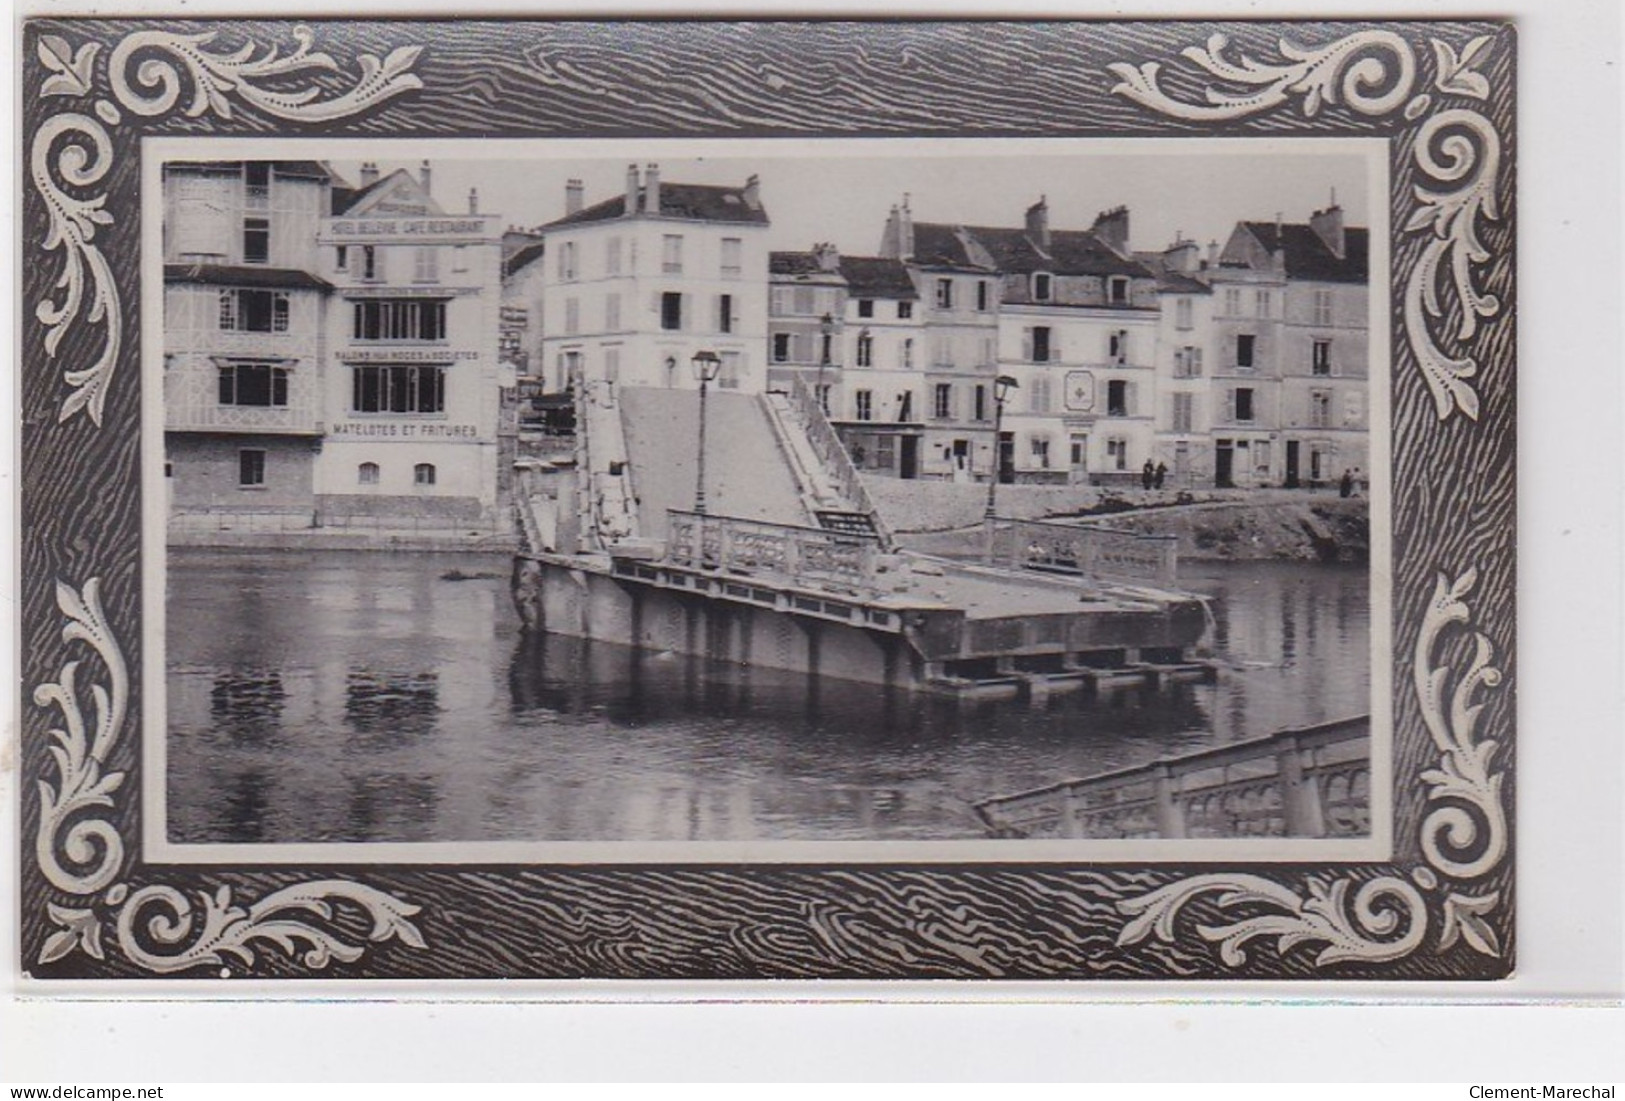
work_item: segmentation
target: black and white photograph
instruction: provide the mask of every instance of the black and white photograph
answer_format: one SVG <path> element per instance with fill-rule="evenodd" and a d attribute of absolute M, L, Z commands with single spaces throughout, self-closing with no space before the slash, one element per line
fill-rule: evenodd
<path fill-rule="evenodd" d="M 1367 838 L 1371 819 L 1371 537 L 1373 376 L 1385 376 L 1386 341 L 1371 342 L 1369 195 L 1385 192 L 1378 144 L 969 142 L 882 157 L 855 143 L 752 143 L 757 156 L 641 157 L 474 159 L 449 142 L 450 158 L 163 160 L 162 466 L 166 499 L 166 839 L 181 843 L 937 841 L 983 839 Z"/>
<path fill-rule="evenodd" d="M 1501 979 L 1512 972 L 1514 431 L 1513 31 L 1498 22 L 64 20 L 26 25 L 22 297 L 23 971 L 32 979 Z"/>

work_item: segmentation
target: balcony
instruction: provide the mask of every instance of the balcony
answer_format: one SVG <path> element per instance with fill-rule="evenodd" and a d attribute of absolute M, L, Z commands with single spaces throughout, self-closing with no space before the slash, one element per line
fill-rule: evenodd
<path fill-rule="evenodd" d="M 225 406 L 217 404 L 200 403 L 194 404 L 166 405 L 164 426 L 169 431 L 231 432 L 249 434 L 320 435 L 324 429 L 315 408 L 310 406 L 259 407 L 255 406 Z"/>

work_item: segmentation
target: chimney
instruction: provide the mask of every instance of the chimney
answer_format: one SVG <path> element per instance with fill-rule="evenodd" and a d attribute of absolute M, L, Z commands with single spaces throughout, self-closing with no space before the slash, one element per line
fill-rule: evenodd
<path fill-rule="evenodd" d="M 814 245 L 812 251 L 816 263 L 821 271 L 828 273 L 838 272 L 840 264 L 840 254 L 837 246 L 831 243 L 820 243 Z"/>
<path fill-rule="evenodd" d="M 1175 242 L 1164 252 L 1165 265 L 1168 269 L 1187 274 L 1191 274 L 1198 270 L 1200 246 L 1192 239 L 1186 239 L 1176 234 Z"/>
<path fill-rule="evenodd" d="M 747 207 L 753 211 L 761 211 L 760 190 L 760 181 L 758 175 L 752 174 L 746 181 L 743 191 L 743 199 Z"/>
<path fill-rule="evenodd" d="M 645 194 L 645 213 L 657 215 L 661 212 L 661 192 L 659 170 L 658 164 L 650 163 L 646 167 L 644 182 Z"/>
<path fill-rule="evenodd" d="M 1219 263 L 1220 251 L 1220 246 L 1216 239 L 1211 239 L 1207 248 L 1207 266 L 1210 268 L 1217 268 Z"/>
<path fill-rule="evenodd" d="M 584 206 L 584 185 L 582 179 L 573 178 L 566 181 L 565 198 L 565 215 L 577 214 Z"/>
<path fill-rule="evenodd" d="M 420 172 L 420 181 L 423 189 L 426 194 L 432 194 L 432 179 L 430 162 L 427 158 L 421 161 Z"/>
<path fill-rule="evenodd" d="M 479 212 L 479 201 L 477 188 L 470 188 L 468 195 L 468 213 L 476 216 Z"/>
<path fill-rule="evenodd" d="M 1119 206 L 1098 214 L 1090 231 L 1121 255 L 1127 256 L 1130 226 L 1128 206 Z"/>
<path fill-rule="evenodd" d="M 640 186 L 638 169 L 635 163 L 628 166 L 626 177 L 625 204 L 625 215 L 632 216 L 638 213 L 638 203 Z"/>
<path fill-rule="evenodd" d="M 1314 232 L 1340 260 L 1346 257 L 1346 237 L 1344 227 L 1343 212 L 1340 206 L 1335 204 L 1335 192 L 1333 204 L 1324 210 L 1314 212 L 1310 218 L 1310 224 Z"/>
<path fill-rule="evenodd" d="M 915 252 L 915 238 L 910 201 L 912 196 L 905 192 L 900 214 L 900 228 L 901 258 L 908 259 L 913 259 Z"/>
<path fill-rule="evenodd" d="M 376 162 L 369 162 L 362 163 L 360 171 L 360 183 L 363 188 L 376 183 L 379 178 L 379 170 Z"/>
<path fill-rule="evenodd" d="M 1027 209 L 1025 218 L 1026 234 L 1040 248 L 1047 252 L 1050 246 L 1050 237 L 1047 207 L 1047 196 L 1041 195 L 1040 200 Z"/>

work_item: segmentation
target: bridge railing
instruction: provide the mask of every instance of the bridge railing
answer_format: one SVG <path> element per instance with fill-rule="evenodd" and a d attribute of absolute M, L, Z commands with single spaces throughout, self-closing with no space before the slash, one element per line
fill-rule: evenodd
<path fill-rule="evenodd" d="M 1015 568 L 1025 568 L 1172 584 L 1178 579 L 1178 537 L 1143 534 L 1125 530 L 1100 527 L 1083 527 L 1055 522 L 995 519 L 989 536 L 992 562 Z"/>
<path fill-rule="evenodd" d="M 857 470 L 835 430 L 828 420 L 809 384 L 797 373 L 789 382 L 791 403 L 804 427 L 814 451 L 836 484 L 843 498 L 853 504 L 858 511 L 868 514 L 873 523 L 882 547 L 889 550 L 893 547 L 893 538 L 878 512 Z"/>
<path fill-rule="evenodd" d="M 877 557 L 884 552 L 877 537 L 701 514 L 675 509 L 668 511 L 667 561 L 680 566 L 739 574 L 769 573 L 803 586 L 857 592 L 874 587 Z"/>
<path fill-rule="evenodd" d="M 1370 830 L 1369 717 L 1286 731 L 1135 767 L 976 803 L 977 812 L 993 832 L 1005 836 L 1064 838 L 1172 838 L 1262 836 L 1323 837 L 1365 836 Z"/>

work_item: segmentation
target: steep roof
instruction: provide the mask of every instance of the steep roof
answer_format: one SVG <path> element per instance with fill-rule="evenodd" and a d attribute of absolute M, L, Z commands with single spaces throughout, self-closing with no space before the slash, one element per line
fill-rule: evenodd
<path fill-rule="evenodd" d="M 769 275 L 786 275 L 793 276 L 827 274 L 834 275 L 823 269 L 814 253 L 806 251 L 771 251 L 769 255 Z"/>
<path fill-rule="evenodd" d="M 303 270 L 252 266 L 205 264 L 165 264 L 164 269 L 164 282 L 171 283 L 227 286 L 331 290 L 332 283 Z"/>
<path fill-rule="evenodd" d="M 1208 284 L 1190 274 L 1169 267 L 1162 253 L 1135 252 L 1135 259 L 1155 275 L 1158 282 L 1158 291 L 1162 293 L 1191 294 L 1212 294 L 1212 289 Z"/>
<path fill-rule="evenodd" d="M 1048 247 L 1042 250 L 1023 228 L 960 226 L 932 223 L 914 223 L 914 260 L 927 266 L 989 270 L 1023 274 L 1041 271 L 1072 275 L 1124 275 L 1132 277 L 1151 277 L 1154 273 L 1134 259 L 1122 256 L 1091 231 L 1052 230 Z"/>
<path fill-rule="evenodd" d="M 905 265 L 895 258 L 842 256 L 840 260 L 840 272 L 847 281 L 852 297 L 913 300 L 919 297 Z"/>
<path fill-rule="evenodd" d="M 545 241 L 537 240 L 523 245 L 511 253 L 504 261 L 504 277 L 510 277 L 541 258 L 545 252 Z"/>
<path fill-rule="evenodd" d="M 1339 258 L 1309 224 L 1299 223 L 1278 225 L 1272 222 L 1243 222 L 1244 226 L 1267 252 L 1283 249 L 1287 278 L 1295 280 L 1358 283 L 1368 282 L 1369 250 L 1369 233 L 1365 227 L 1352 227 L 1344 229 L 1345 255 Z"/>
<path fill-rule="evenodd" d="M 768 225 L 769 219 L 760 201 L 753 205 L 747 201 L 745 189 L 738 187 L 679 183 L 662 181 L 659 188 L 659 216 L 686 220 Z M 621 218 L 626 215 L 626 196 L 622 194 L 588 207 L 547 224 L 541 228 L 550 229 Z M 645 189 L 640 189 L 638 203 L 640 208 L 644 205 Z"/>

